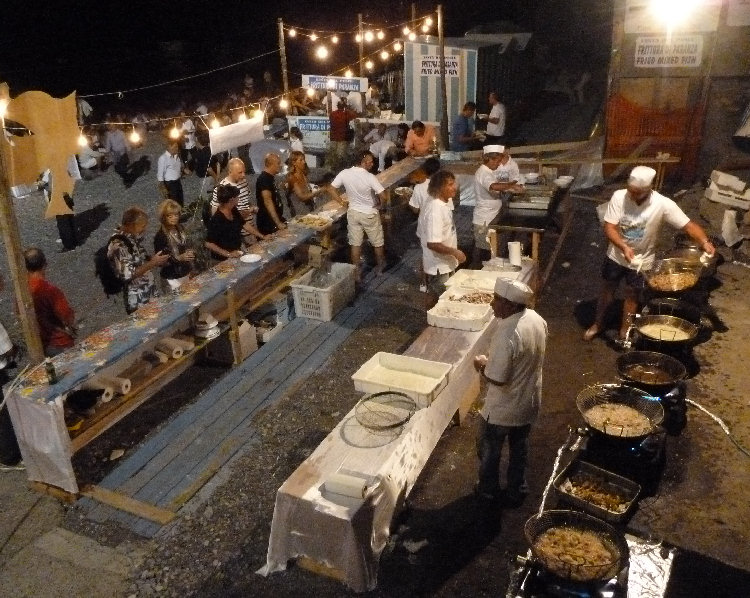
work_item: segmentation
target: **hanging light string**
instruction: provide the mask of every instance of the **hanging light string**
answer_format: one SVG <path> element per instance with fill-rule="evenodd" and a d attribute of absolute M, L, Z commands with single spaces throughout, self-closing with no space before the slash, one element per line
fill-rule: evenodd
<path fill-rule="evenodd" d="M 249 63 L 273 54 L 279 53 L 280 49 L 276 48 L 262 54 L 227 65 L 196 74 L 174 79 L 167 81 L 139 87 L 121 90 L 105 92 L 93 94 L 79 95 L 78 98 L 89 98 L 115 95 L 113 96 L 121 97 L 125 94 L 161 87 L 205 76 L 235 67 L 244 64 Z"/>

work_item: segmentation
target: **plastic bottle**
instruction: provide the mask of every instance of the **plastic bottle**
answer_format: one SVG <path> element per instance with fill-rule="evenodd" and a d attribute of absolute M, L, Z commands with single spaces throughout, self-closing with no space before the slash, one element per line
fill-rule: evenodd
<path fill-rule="evenodd" d="M 44 362 L 45 369 L 50 385 L 57 383 L 58 380 L 56 370 L 54 365 L 49 357 L 47 357 Z"/>

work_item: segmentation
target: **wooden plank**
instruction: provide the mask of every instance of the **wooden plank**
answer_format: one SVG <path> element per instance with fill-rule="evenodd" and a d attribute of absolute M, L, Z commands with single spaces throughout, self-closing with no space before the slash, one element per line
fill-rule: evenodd
<path fill-rule="evenodd" d="M 81 494 L 88 497 L 108 505 L 135 515 L 139 517 L 153 521 L 162 525 L 165 525 L 173 520 L 176 516 L 175 512 L 141 502 L 123 494 L 95 485 L 88 485 L 81 490 Z"/>
<path fill-rule="evenodd" d="M 344 583 L 346 578 L 345 573 L 338 569 L 330 567 L 306 556 L 301 556 L 296 559 L 296 564 L 301 568 L 314 574 L 330 578 L 342 583 Z"/>
<path fill-rule="evenodd" d="M 29 481 L 28 484 L 31 489 L 37 492 L 48 495 L 58 500 L 67 504 L 73 504 L 78 498 L 78 494 L 71 493 L 52 485 L 37 481 Z"/>
<path fill-rule="evenodd" d="M 629 161 L 638 160 L 643 152 L 647 150 L 653 141 L 653 137 L 647 137 L 629 154 L 627 158 Z M 628 165 L 626 162 L 616 167 L 613 172 L 609 175 L 608 179 L 611 180 L 615 179 L 622 175 Z"/>

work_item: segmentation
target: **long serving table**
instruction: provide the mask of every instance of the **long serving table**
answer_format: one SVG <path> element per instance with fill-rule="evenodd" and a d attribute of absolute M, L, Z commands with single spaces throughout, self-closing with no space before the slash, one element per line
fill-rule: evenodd
<path fill-rule="evenodd" d="M 242 305 L 256 306 L 289 281 L 291 273 L 301 273 L 286 256 L 318 235 L 317 230 L 292 224 L 287 231 L 260 245 L 262 260 L 254 263 L 226 260 L 233 267 L 227 273 L 215 268 L 195 277 L 197 289 L 192 294 L 164 296 L 149 303 L 148 319 L 131 316 L 92 335 L 52 360 L 59 377 L 58 383 L 35 385 L 23 380 L 8 395 L 8 406 L 29 479 L 51 490 L 58 489 L 75 496 L 79 490 L 71 462 L 73 454 L 151 397 L 155 392 L 188 368 L 193 362 L 197 351 L 192 351 L 180 358 L 156 366 L 126 394 L 98 406 L 94 415 L 86 419 L 83 429 L 72 437 L 65 423 L 64 402 L 67 395 L 95 379 L 116 377 L 142 359 L 143 353 L 152 351 L 163 338 L 192 329 L 200 313 L 211 313 L 220 321 L 229 320 L 236 333 L 237 313 Z M 377 176 L 386 188 L 395 184 L 420 166 L 420 160 L 405 159 Z M 332 200 L 315 210 L 337 222 L 345 216 L 346 208 Z"/>
<path fill-rule="evenodd" d="M 337 579 L 359 592 L 373 589 L 377 584 L 378 560 L 389 535 L 390 525 L 403 499 L 408 495 L 445 429 L 457 413 L 462 420 L 479 394 L 479 376 L 472 365 L 474 356 L 486 351 L 498 321 L 493 317 L 481 330 L 472 332 L 428 326 L 406 351 L 404 355 L 452 364 L 447 383 L 430 405 L 417 410 L 399 433 L 379 434 L 369 431 L 359 424 L 352 409 L 316 449 L 279 488 L 276 499 L 266 564 L 259 572 L 264 575 L 286 569 L 288 561 L 294 559 L 302 566 Z M 360 499 L 329 493 L 324 488 L 325 481 L 338 472 L 371 481 L 365 497 Z M 531 260 L 525 260 L 519 273 L 499 274 L 528 282 L 536 275 L 536 264 Z"/>

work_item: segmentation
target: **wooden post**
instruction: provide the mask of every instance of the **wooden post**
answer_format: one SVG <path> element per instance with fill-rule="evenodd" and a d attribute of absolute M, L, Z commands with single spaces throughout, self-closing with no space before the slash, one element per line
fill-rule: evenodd
<path fill-rule="evenodd" d="M 443 148 L 447 149 L 449 145 L 448 116 L 446 78 L 445 69 L 445 53 L 444 30 L 442 5 L 437 5 L 437 19 L 439 43 L 440 77 L 440 87 L 442 103 L 442 111 L 440 129 L 440 136 Z"/>
<path fill-rule="evenodd" d="M 285 41 L 283 24 L 283 20 L 280 18 L 277 20 L 278 24 L 278 32 L 281 67 L 282 73 L 283 91 L 285 98 L 289 92 L 287 60 L 285 48 Z"/>
<path fill-rule="evenodd" d="M 358 32 L 359 40 L 358 44 L 359 60 L 359 76 L 362 77 L 364 76 L 364 39 L 363 22 L 362 13 L 358 13 Z"/>
<path fill-rule="evenodd" d="M 40 336 L 35 312 L 28 281 L 18 227 L 13 207 L 5 156 L 4 113 L 10 98 L 7 83 L 0 83 L 0 106 L 2 110 L 2 130 L 0 130 L 0 227 L 6 250 L 10 275 L 14 287 L 16 304 L 30 360 L 33 364 L 44 360 L 44 351 Z"/>

